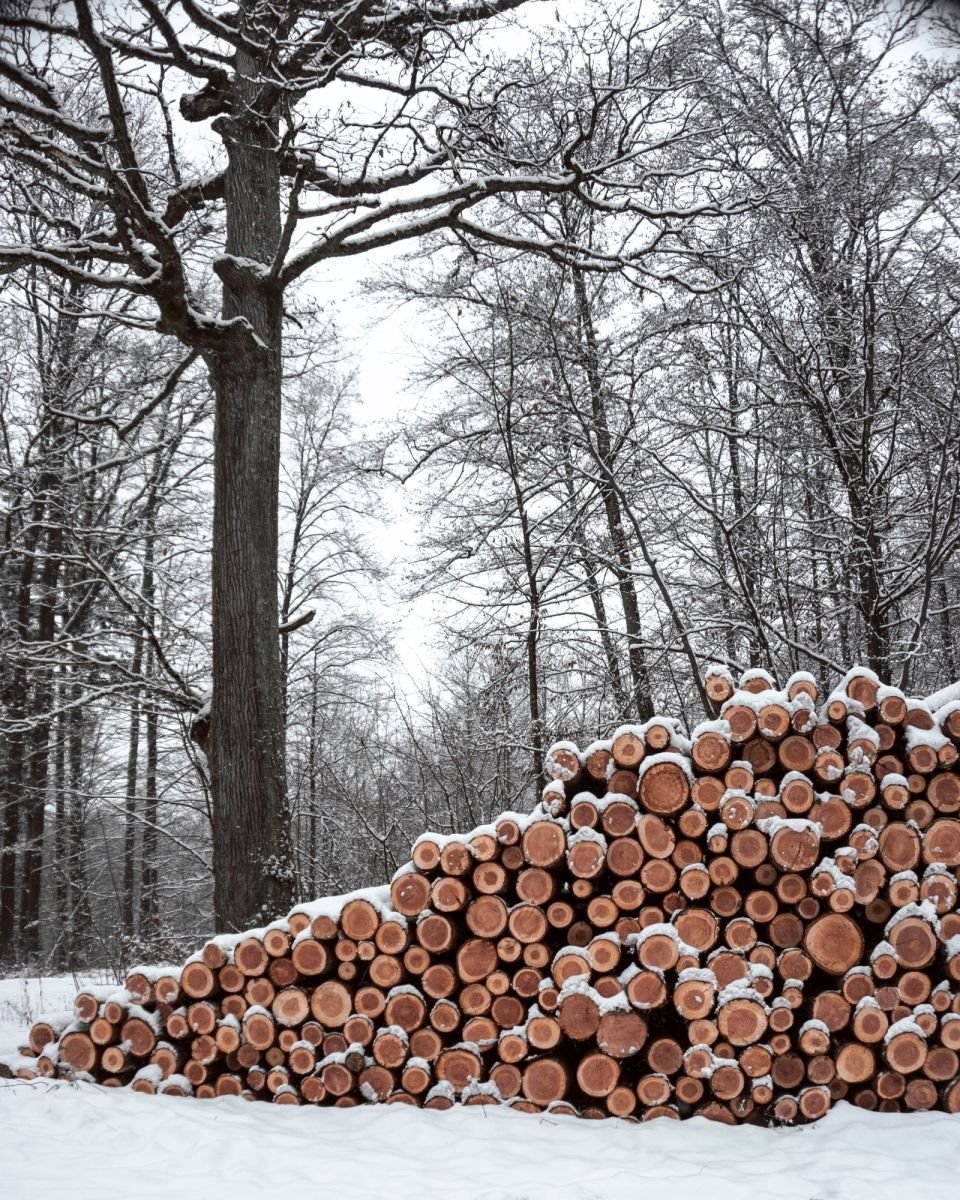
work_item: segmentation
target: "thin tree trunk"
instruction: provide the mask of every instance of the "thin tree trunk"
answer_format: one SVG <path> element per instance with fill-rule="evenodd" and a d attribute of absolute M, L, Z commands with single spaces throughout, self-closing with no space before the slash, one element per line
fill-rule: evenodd
<path fill-rule="evenodd" d="M 73 970 L 84 961 L 90 918 L 87 891 L 85 852 L 85 817 L 86 813 L 83 783 L 84 722 L 83 711 L 79 704 L 82 688 L 78 668 L 74 668 L 72 682 L 69 689 L 69 738 L 67 752 L 70 799 L 68 868 L 69 872 L 68 904 L 69 920 L 66 938 L 69 969 Z"/>
<path fill-rule="evenodd" d="M 55 966 L 60 969 L 65 968 L 67 960 L 66 936 L 69 924 L 69 863 L 68 782 L 66 770 L 66 747 L 68 731 L 68 718 L 63 709 L 67 694 L 66 683 L 68 677 L 66 667 L 60 666 L 56 691 L 59 711 L 56 723 L 53 756 L 55 828 L 54 851 L 55 895 L 54 909 L 56 918 L 57 936 L 55 947 Z"/>
<path fill-rule="evenodd" d="M 131 698 L 130 709 L 126 779 L 123 876 L 121 903 L 121 929 L 128 938 L 134 935 L 136 838 L 137 826 L 137 798 L 141 709 L 141 688 L 137 685 Z M 143 657 L 143 634 L 138 631 L 135 636 L 131 673 L 135 678 L 141 676 Z"/>
<path fill-rule="evenodd" d="M 524 640 L 527 674 L 527 696 L 534 779 L 539 782 L 543 779 L 545 752 L 545 726 L 540 699 L 539 644 L 541 621 L 541 604 L 539 580 L 534 555 L 528 509 L 520 475 L 520 468 L 514 439 L 513 416 L 513 369 L 511 364 L 511 385 L 507 392 L 506 409 L 501 431 L 521 530 L 522 549 L 527 585 L 528 617 Z"/>
<path fill-rule="evenodd" d="M 628 716 L 629 702 L 608 619 L 596 562 L 590 551 L 582 525 L 577 521 L 572 527 L 571 536 L 579 557 L 607 668 L 607 672 L 618 714 L 622 717 Z M 571 522 L 575 508 L 575 491 L 573 477 L 573 467 L 570 451 L 570 439 L 564 429 L 561 434 L 564 457 L 564 486 L 571 512 Z"/>
<path fill-rule="evenodd" d="M 145 715 L 146 759 L 144 785 L 144 818 L 141 849 L 141 884 L 139 908 L 141 937 L 149 943 L 157 938 L 159 932 L 158 873 L 158 798 L 157 794 L 158 734 L 158 715 L 156 703 L 148 691 Z M 156 511 L 156 494 L 152 489 L 145 513 L 146 531 L 142 585 L 144 618 L 148 632 L 152 634 L 155 627 L 155 575 L 154 566 Z M 155 668 L 153 646 L 148 640 L 144 666 L 144 675 L 149 689 Z"/>
<path fill-rule="evenodd" d="M 145 717 L 146 757 L 144 783 L 144 822 L 141 857 L 140 928 L 141 937 L 149 943 L 159 935 L 159 904 L 158 887 L 159 877 L 157 857 L 158 847 L 158 804 L 157 781 L 158 751 L 158 715 L 156 705 L 152 700 L 147 702 Z M 152 653 L 148 651 L 148 670 L 152 669 Z"/>
<path fill-rule="evenodd" d="M 634 703 L 640 720 L 649 719 L 653 714 L 649 676 L 643 644 L 639 605 L 634 579 L 632 557 L 616 490 L 610 485 L 609 478 L 601 478 L 598 484 L 614 556 L 613 563 L 621 599 L 626 633 Z M 610 477 L 614 474 L 614 458 L 599 363 L 599 349 L 583 272 L 578 269 L 573 269 L 574 292 L 584 345 L 584 365 L 590 390 L 594 431 L 598 455 Z"/>
<path fill-rule="evenodd" d="M 317 768 L 318 731 L 317 727 L 318 707 L 318 688 L 319 684 L 317 654 L 314 650 L 311 689 L 309 729 L 308 776 L 307 784 L 309 809 L 308 822 L 308 866 L 309 892 L 311 896 L 316 896 L 318 889 L 317 866 Z"/>

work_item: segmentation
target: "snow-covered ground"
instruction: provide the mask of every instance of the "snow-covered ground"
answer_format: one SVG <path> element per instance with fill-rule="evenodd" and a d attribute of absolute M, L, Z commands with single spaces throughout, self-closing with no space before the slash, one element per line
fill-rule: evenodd
<path fill-rule="evenodd" d="M 230 1098 L 202 1101 L 149 1096 L 79 1084 L 0 1082 L 0 1195 L 6 1200 L 44 1200 L 65 1195 L 74 1200 L 168 1200 L 172 1197 L 253 1200 L 280 1193 L 322 1196 L 325 1200 L 684 1200 L 692 1196 L 724 1200 L 955 1200 L 960 1193 L 960 1117 L 937 1113 L 867 1114 L 843 1103 L 818 1125 L 789 1130 L 717 1126 L 700 1119 L 639 1125 L 531 1116 L 491 1107 L 434 1112 L 395 1106 L 343 1110 L 277 1107 Z M 23 1019 L 68 1007 L 76 988 L 72 977 L 41 981 L 0 981 L 0 1053 L 22 1041 Z"/>
<path fill-rule="evenodd" d="M 954 1200 L 960 1188 L 960 1119 L 942 1114 L 868 1115 L 844 1104 L 816 1126 L 784 1131 L 713 1125 L 701 1118 L 684 1123 L 661 1120 L 645 1125 L 542 1118 L 491 1108 L 420 1111 L 398 1106 L 341 1110 L 277 1107 L 228 1097 L 212 1101 L 177 1100 L 80 1085 L 38 1083 L 0 1086 L 0 1193 L 8 1200 L 40 1200 L 68 1195 L 73 1200 L 168 1200 L 172 1197 L 259 1200 L 271 1195 L 316 1195 L 330 1200 L 676 1200 L 693 1196 L 722 1200 Z"/>

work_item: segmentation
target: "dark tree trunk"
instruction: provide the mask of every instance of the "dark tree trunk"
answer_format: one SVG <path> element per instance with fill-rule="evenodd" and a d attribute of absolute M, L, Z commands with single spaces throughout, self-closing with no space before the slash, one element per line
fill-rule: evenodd
<path fill-rule="evenodd" d="M 10 682 L 4 697 L 5 716 L 12 727 L 6 738 L 3 784 L 4 795 L 2 852 L 0 856 L 0 961 L 11 960 L 13 956 L 17 911 L 17 848 L 19 837 L 20 811 L 24 779 L 24 737 L 16 725 L 23 720 L 26 709 L 26 671 L 21 661 L 16 661 L 10 670 Z"/>
<path fill-rule="evenodd" d="M 66 935 L 68 968 L 75 969 L 85 961 L 88 932 L 91 926 L 87 889 L 85 854 L 85 824 L 86 812 L 83 763 L 84 745 L 84 715 L 80 703 L 82 688 L 79 669 L 75 667 L 67 701 L 71 706 L 68 717 L 67 766 L 70 798 L 69 811 L 69 836 L 67 905 L 69 917 Z M 83 646 L 78 644 L 76 648 L 82 654 Z"/>
<path fill-rule="evenodd" d="M 258 113 L 260 65 L 238 52 L 233 112 L 220 120 L 228 151 L 225 191 L 226 257 L 217 266 L 223 280 L 223 318 L 235 326 L 228 348 L 214 358 L 215 416 L 213 553 L 212 557 L 213 693 L 207 748 L 213 799 L 214 912 L 218 927 L 238 929 L 284 912 L 296 896 L 290 818 L 286 802 L 282 692 L 277 613 L 278 504 L 282 373 L 282 290 L 246 264 L 261 264 L 265 273 L 272 265 L 280 240 L 280 182 L 275 127 Z"/>
<path fill-rule="evenodd" d="M 315 897 L 319 888 L 317 865 L 318 791 L 317 782 L 318 762 L 318 694 L 319 683 L 317 654 L 314 650 L 311 686 L 309 733 L 308 779 L 307 784 L 309 812 L 308 819 L 308 894 Z"/>
<path fill-rule="evenodd" d="M 144 783 L 144 826 L 142 840 L 140 911 L 140 932 L 143 939 L 149 942 L 158 936 L 159 928 L 158 866 L 157 861 L 158 835 L 157 829 L 158 807 L 157 780 L 158 751 L 157 734 L 158 714 L 154 703 L 150 702 L 146 708 L 145 721 L 146 755 Z"/>
<path fill-rule="evenodd" d="M 12 632 L 10 654 L 4 656 L 4 673 L 8 681 L 4 689 L 3 706 L 9 731 L 6 736 L 6 770 L 2 781 L 4 794 L 3 851 L 0 857 L 0 961 L 12 959 L 14 954 L 18 906 L 17 883 L 17 862 L 21 817 L 25 794 L 26 738 L 22 730 L 28 711 L 29 690 L 27 665 L 25 660 L 33 599 L 33 576 L 44 505 L 39 498 L 32 507 L 30 528 L 26 531 L 17 588 L 16 624 Z"/>
<path fill-rule="evenodd" d="M 158 865 L 157 861 L 158 839 L 157 821 L 158 815 L 157 778 L 158 748 L 157 744 L 158 718 L 156 703 L 149 695 L 145 710 L 146 761 L 145 765 L 143 827 L 141 847 L 141 883 L 139 905 L 140 934 L 148 942 L 156 938 L 159 932 L 158 911 Z M 146 513 L 146 532 L 142 586 L 145 624 L 151 634 L 155 627 L 155 582 L 154 565 L 156 498 L 152 491 Z M 153 677 L 155 664 L 152 646 L 148 640 L 144 666 L 144 675 L 148 683 Z"/>
<path fill-rule="evenodd" d="M 63 709 L 66 698 L 66 682 L 68 678 L 66 668 L 61 666 L 58 673 L 57 694 L 59 712 L 55 728 L 53 754 L 55 831 L 54 840 L 54 861 L 55 895 L 54 908 L 57 930 L 54 952 L 54 966 L 63 970 L 67 964 L 67 952 L 66 937 L 69 920 L 69 864 L 68 781 L 66 771 L 66 749 L 68 725 L 68 718 Z"/>
<path fill-rule="evenodd" d="M 126 780 L 123 875 L 121 913 L 121 925 L 123 933 L 130 938 L 134 932 L 137 799 L 141 711 L 141 688 L 137 686 L 131 699 L 130 708 Z M 143 636 L 138 632 L 135 637 L 131 671 L 134 677 L 141 675 L 143 655 Z"/>

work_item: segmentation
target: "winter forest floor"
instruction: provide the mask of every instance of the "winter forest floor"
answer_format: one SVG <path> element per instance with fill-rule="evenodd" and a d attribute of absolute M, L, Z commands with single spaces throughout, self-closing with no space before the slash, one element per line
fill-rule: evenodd
<path fill-rule="evenodd" d="M 76 1200 L 170 1200 L 170 1196 L 261 1200 L 264 1195 L 322 1189 L 324 1200 L 623 1200 L 668 1200 L 695 1195 L 717 1200 L 917 1200 L 956 1200 L 960 1170 L 960 1117 L 939 1113 L 871 1114 L 842 1103 L 817 1125 L 791 1130 L 717 1126 L 701 1119 L 641 1125 L 536 1117 L 488 1107 L 435 1112 L 404 1108 L 290 1109 L 226 1098 L 201 1102 L 149 1096 L 79 1084 L 0 1082 L 0 1192 L 6 1200 L 39 1200 L 60 1195 Z M 0 981 L 0 1056 L 13 1050 L 27 1024 L 41 1012 L 67 1008 L 76 989 L 72 976 L 53 979 Z"/>

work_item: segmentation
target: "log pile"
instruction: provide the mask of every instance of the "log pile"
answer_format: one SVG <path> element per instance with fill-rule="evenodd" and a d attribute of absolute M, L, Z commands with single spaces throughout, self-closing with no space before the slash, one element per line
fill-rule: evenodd
<path fill-rule="evenodd" d="M 547 755 L 549 780 L 537 807 L 461 836 L 423 835 L 390 886 L 301 906 L 267 928 L 211 940 L 179 970 L 138 969 L 118 992 L 81 992 L 69 1021 L 39 1022 L 32 1029 L 17 1074 L 88 1078 L 110 1087 L 193 1097 L 233 1095 L 285 1104 L 399 1103 L 430 1108 L 505 1102 L 522 1111 L 639 1119 L 701 1114 L 718 1121 L 784 1123 L 814 1121 L 842 1097 L 865 1109 L 960 1111 L 960 698 L 931 709 L 857 668 L 825 699 L 810 675 L 797 674 L 781 689 L 761 670 L 740 678 L 713 667 L 705 684 L 720 716 L 685 734 L 677 720 L 659 717 L 583 749 L 561 742 Z"/>

